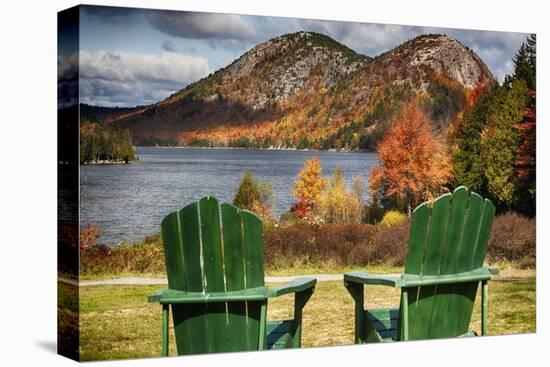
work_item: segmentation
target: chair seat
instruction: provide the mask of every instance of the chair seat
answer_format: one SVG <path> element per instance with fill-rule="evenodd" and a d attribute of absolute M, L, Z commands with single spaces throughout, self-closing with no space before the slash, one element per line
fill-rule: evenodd
<path fill-rule="evenodd" d="M 370 323 L 378 334 L 381 342 L 389 342 L 396 341 L 396 333 L 399 316 L 399 308 L 389 308 L 387 309 L 383 309 L 365 310 L 365 319 L 367 324 L 366 327 L 368 331 L 369 323 Z M 466 337 L 477 336 L 476 331 L 469 330 L 468 332 L 462 335 L 458 335 L 458 337 Z"/>
<path fill-rule="evenodd" d="M 386 309 L 381 309 L 365 310 L 365 320 L 367 324 L 366 327 L 368 331 L 369 327 L 369 322 L 371 326 L 372 325 L 380 337 L 382 341 L 392 341 L 396 340 L 396 335 L 397 325 L 399 317 L 399 308 L 388 308 Z"/>
<path fill-rule="evenodd" d="M 271 321 L 267 321 L 266 327 L 267 337 L 267 349 L 282 349 L 291 347 L 293 340 L 291 332 L 292 320 L 273 320 Z"/>

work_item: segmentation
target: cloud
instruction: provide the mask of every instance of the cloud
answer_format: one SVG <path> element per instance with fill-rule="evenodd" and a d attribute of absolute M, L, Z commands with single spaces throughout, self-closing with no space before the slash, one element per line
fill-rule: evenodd
<path fill-rule="evenodd" d="M 299 19 L 299 23 L 302 28 L 307 31 L 313 31 L 325 34 L 353 49 L 357 52 L 371 56 L 375 56 L 396 46 L 415 36 L 414 30 L 406 26 L 377 24 L 348 22 Z"/>
<path fill-rule="evenodd" d="M 446 34 L 459 40 L 463 44 L 468 46 L 477 53 L 490 69 L 495 77 L 502 83 L 506 74 L 512 74 L 514 70 L 513 62 L 512 60 L 521 45 L 529 35 L 525 33 L 509 32 L 485 31 L 439 28 L 440 32 Z"/>
<path fill-rule="evenodd" d="M 225 50 L 234 53 L 237 58 L 243 51 L 269 39 L 287 33 L 302 30 L 323 33 L 346 45 L 359 53 L 371 56 L 379 55 L 418 35 L 426 33 L 442 33 L 458 39 L 462 43 L 477 52 L 486 63 L 497 79 L 502 81 L 505 75 L 513 72 L 512 58 L 527 35 L 518 33 L 397 25 L 352 22 L 254 16 L 243 16 L 231 14 L 204 13 L 108 7 L 85 6 L 83 12 L 87 19 L 105 24 L 126 26 L 144 23 L 167 35 L 178 38 L 203 40 L 210 48 Z M 175 52 L 174 44 L 167 40 L 161 44 L 165 51 Z"/>
<path fill-rule="evenodd" d="M 161 46 L 164 51 L 171 52 L 176 52 L 177 50 L 177 48 L 175 44 L 170 40 L 166 40 L 161 43 Z"/>
<path fill-rule="evenodd" d="M 79 71 L 78 66 L 78 54 L 76 53 L 66 55 L 60 55 L 58 58 L 58 108 L 65 108 L 74 105 L 78 103 L 78 75 Z"/>
<path fill-rule="evenodd" d="M 325 34 L 344 44 L 357 52 L 371 56 L 376 56 L 395 47 L 408 40 L 422 34 L 431 33 L 445 34 L 458 40 L 475 51 L 487 65 L 497 79 L 502 82 L 505 75 L 513 73 L 513 66 L 512 59 L 523 41 L 525 41 L 527 34 L 521 33 L 473 30 L 446 28 L 426 27 L 362 23 L 350 22 L 297 19 L 295 21 L 301 29 Z"/>
<path fill-rule="evenodd" d="M 122 53 L 111 53 L 103 51 L 80 51 L 80 101 L 87 104 L 107 106 L 132 106 L 138 104 L 147 104 L 159 101 L 196 80 L 209 74 L 210 70 L 208 62 L 205 58 L 190 56 L 172 52 L 163 52 L 159 54 Z"/>
<path fill-rule="evenodd" d="M 144 21 L 144 15 L 147 10 L 136 8 L 114 7 L 105 6 L 81 5 L 82 15 L 86 19 L 92 22 L 96 22 L 118 26 L 125 26 Z"/>
<path fill-rule="evenodd" d="M 150 11 L 146 13 L 146 17 L 152 26 L 164 33 L 174 37 L 197 39 L 215 39 L 224 40 L 228 39 L 241 40 L 251 40 L 256 36 L 256 32 L 252 26 L 238 15 L 227 14 L 205 13 L 166 11 Z"/>

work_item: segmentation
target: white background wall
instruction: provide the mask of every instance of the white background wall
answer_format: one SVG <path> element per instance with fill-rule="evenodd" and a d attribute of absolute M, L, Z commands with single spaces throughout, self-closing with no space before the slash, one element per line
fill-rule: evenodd
<path fill-rule="evenodd" d="M 7 366 L 17 365 L 62 366 L 74 363 L 55 354 L 56 328 L 56 26 L 56 12 L 78 3 L 62 0 L 33 2 L 10 0 L 3 2 L 1 11 L 0 76 L 0 198 L 0 364 Z M 268 353 L 252 353 L 116 362 L 102 362 L 93 365 L 142 366 L 186 366 L 221 365 L 227 366 L 314 365 L 349 366 L 353 364 L 370 365 L 422 364 L 428 366 L 461 366 L 465 364 L 513 366 L 541 365 L 548 354 L 549 327 L 548 316 L 550 308 L 548 297 L 550 279 L 548 267 L 542 266 L 549 261 L 549 180 L 545 172 L 548 167 L 550 133 L 548 127 L 549 73 L 550 27 L 543 1 L 483 1 L 479 0 L 431 1 L 390 0 L 364 1 L 340 0 L 327 2 L 299 0 L 250 1 L 238 0 L 188 0 L 184 1 L 150 0 L 86 1 L 93 4 L 192 10 L 385 23 L 528 32 L 537 32 L 538 80 L 538 125 L 537 130 L 538 162 L 537 317 L 537 334 L 394 344 L 390 345 L 331 347 Z"/>

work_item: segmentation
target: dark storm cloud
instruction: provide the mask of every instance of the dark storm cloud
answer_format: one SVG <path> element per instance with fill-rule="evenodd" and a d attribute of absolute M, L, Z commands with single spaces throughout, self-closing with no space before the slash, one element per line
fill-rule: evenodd
<path fill-rule="evenodd" d="M 256 37 L 256 33 L 253 27 L 239 16 L 230 14 L 201 13 L 189 12 L 159 11 L 151 11 L 146 14 L 146 17 L 153 26 L 164 33 L 176 37 L 195 39 L 214 39 L 223 40 L 227 39 L 242 40 L 250 40 Z"/>
<path fill-rule="evenodd" d="M 93 22 L 97 22 L 112 25 L 119 25 L 123 26 L 132 24 L 138 22 L 143 22 L 145 13 L 147 10 L 135 8 L 93 6 L 83 5 L 82 10 L 83 16 Z"/>
<path fill-rule="evenodd" d="M 209 74 L 210 70 L 208 62 L 205 58 L 191 56 L 170 52 L 165 52 L 158 54 L 146 54 L 122 52 L 116 54 L 103 51 L 82 52 L 60 57 L 58 61 L 58 93 L 61 107 L 76 102 L 63 97 L 67 95 L 79 95 L 74 93 L 76 75 L 79 71 L 80 102 L 93 105 L 112 106 L 133 106 L 153 103 L 163 99 L 188 84 Z"/>
<path fill-rule="evenodd" d="M 74 105 L 78 103 L 78 79 L 79 75 L 78 60 L 78 53 L 74 53 L 69 55 L 59 55 L 58 60 L 58 77 L 57 81 L 58 103 L 58 108 L 65 108 Z"/>

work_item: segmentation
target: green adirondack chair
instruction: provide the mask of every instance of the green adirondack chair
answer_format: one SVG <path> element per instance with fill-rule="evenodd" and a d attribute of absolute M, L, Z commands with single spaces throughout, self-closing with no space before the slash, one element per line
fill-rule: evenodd
<path fill-rule="evenodd" d="M 281 287 L 269 289 L 264 285 L 263 248 L 263 224 L 260 218 L 253 213 L 226 203 L 220 204 L 215 197 L 205 197 L 198 202 L 189 204 L 179 211 L 174 212 L 165 217 L 161 226 L 169 288 L 149 297 L 149 302 L 159 302 L 162 306 L 162 355 L 168 355 L 168 337 L 169 309 L 171 305 L 178 354 L 191 354 L 217 352 L 244 351 L 296 347 L 301 346 L 302 310 L 314 290 L 316 278 L 301 278 Z M 294 316 L 293 320 L 266 321 L 267 302 L 269 298 L 291 293 L 295 293 Z"/>
<path fill-rule="evenodd" d="M 476 335 L 468 329 L 479 282 L 482 284 L 481 303 L 481 335 L 487 335 L 487 313 L 488 281 L 494 275 L 498 275 L 498 269 L 493 269 L 483 266 L 495 211 L 494 205 L 474 192 L 470 192 L 464 187 L 458 187 L 454 192 L 443 195 L 433 201 L 426 202 L 418 206 L 412 214 L 408 253 L 405 260 L 404 274 L 397 276 L 372 275 L 366 272 L 352 272 L 344 274 L 344 284 L 355 301 L 355 343 L 363 343 L 443 338 Z M 364 310 L 364 284 L 371 285 L 381 285 L 401 288 L 401 298 L 399 308 Z"/>

